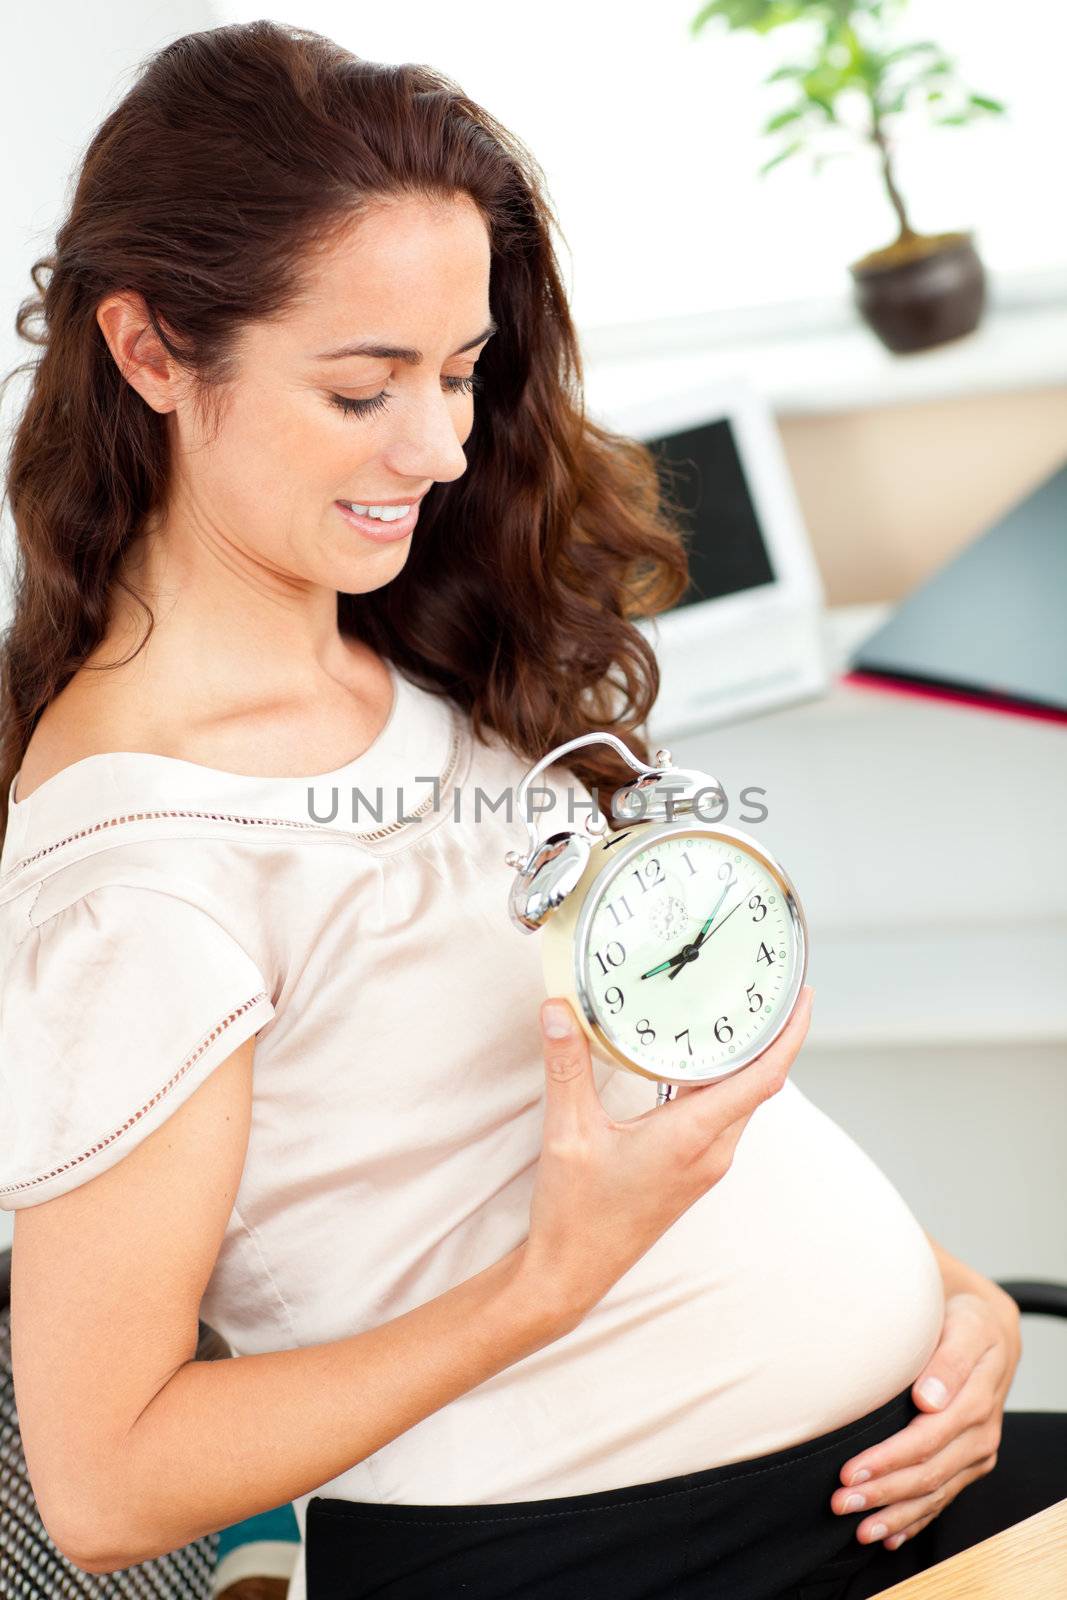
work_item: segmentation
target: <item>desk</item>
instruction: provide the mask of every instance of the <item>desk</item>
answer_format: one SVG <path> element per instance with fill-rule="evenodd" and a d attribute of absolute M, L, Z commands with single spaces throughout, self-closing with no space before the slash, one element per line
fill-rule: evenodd
<path fill-rule="evenodd" d="M 1054 1596 L 1067 1594 L 1067 1500 L 1062 1501 L 921 1573 L 881 1591 L 871 1600 L 1053 1600 Z"/>

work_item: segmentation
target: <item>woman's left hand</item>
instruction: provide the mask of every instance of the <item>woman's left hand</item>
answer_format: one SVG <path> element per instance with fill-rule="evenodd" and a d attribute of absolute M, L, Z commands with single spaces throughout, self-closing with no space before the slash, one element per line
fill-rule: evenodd
<path fill-rule="evenodd" d="M 865 1544 L 883 1538 L 888 1548 L 896 1548 L 931 1522 L 968 1484 L 990 1472 L 996 1464 L 1005 1402 L 1021 1352 L 1020 1314 L 1015 1300 L 990 1279 L 981 1279 L 973 1288 L 947 1295 L 940 1344 L 912 1386 L 913 1399 L 925 1414 L 912 1419 L 903 1430 L 846 1462 L 840 1472 L 845 1488 L 835 1491 L 830 1506 L 839 1514 L 877 1507 L 879 1512 L 857 1525 L 856 1538 Z M 850 1488 L 860 1471 L 869 1475 L 861 1491 Z M 863 1496 L 861 1504 L 848 1503 L 856 1494 Z"/>

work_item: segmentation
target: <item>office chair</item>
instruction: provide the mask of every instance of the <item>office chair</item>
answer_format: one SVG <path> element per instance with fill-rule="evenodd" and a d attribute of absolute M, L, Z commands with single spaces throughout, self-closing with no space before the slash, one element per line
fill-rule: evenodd
<path fill-rule="evenodd" d="M 287 1580 L 272 1575 L 247 1575 L 219 1591 L 214 1584 L 220 1533 L 207 1534 L 179 1550 L 112 1574 L 89 1574 L 69 1563 L 52 1543 L 39 1516 L 26 1469 L 18 1427 L 11 1367 L 10 1328 L 11 1249 L 0 1252 L 0 1577 L 10 1572 L 10 1586 L 0 1585 L 0 1593 L 39 1593 L 44 1599 L 62 1593 L 66 1600 L 209 1600 L 285 1600 Z M 1000 1280 L 1000 1286 L 1016 1300 L 1022 1313 L 1067 1317 L 1067 1283 L 1039 1280 Z M 196 1359 L 227 1359 L 232 1353 L 220 1335 L 201 1320 Z M 226 1535 L 239 1534 L 245 1523 L 223 1531 Z"/>

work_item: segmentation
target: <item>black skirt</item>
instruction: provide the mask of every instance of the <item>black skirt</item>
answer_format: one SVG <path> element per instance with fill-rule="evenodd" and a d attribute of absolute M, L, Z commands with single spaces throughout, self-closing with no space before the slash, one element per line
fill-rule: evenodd
<path fill-rule="evenodd" d="M 909 1388 L 875 1410 L 822 1436 L 769 1454 L 641 1485 L 558 1498 L 474 1505 L 379 1504 L 316 1496 L 308 1502 L 306 1525 L 307 1600 L 581 1600 L 860 1600 L 1067 1497 L 1067 1413 L 1007 1413 L 994 1471 L 967 1487 L 932 1523 L 893 1552 L 879 1542 L 861 1546 L 854 1531 L 871 1510 L 837 1515 L 829 1505 L 847 1458 L 901 1430 L 919 1412 Z"/>

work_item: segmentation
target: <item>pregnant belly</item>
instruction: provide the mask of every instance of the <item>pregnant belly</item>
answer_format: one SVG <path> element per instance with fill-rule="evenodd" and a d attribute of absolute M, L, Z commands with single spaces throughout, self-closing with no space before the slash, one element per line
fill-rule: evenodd
<path fill-rule="evenodd" d="M 577 1494 L 641 1483 L 768 1453 L 823 1434 L 874 1409 L 912 1383 L 939 1341 L 944 1296 L 937 1261 L 918 1222 L 890 1180 L 845 1131 L 789 1083 L 750 1118 L 727 1176 L 683 1214 L 571 1333 L 502 1372 L 424 1421 L 370 1459 L 374 1499 L 399 1503 L 472 1504 Z M 648 1109 L 650 1084 L 619 1071 L 600 1092 L 611 1114 L 627 1117 Z M 366 1480 L 352 1494 L 368 1497 Z"/>

